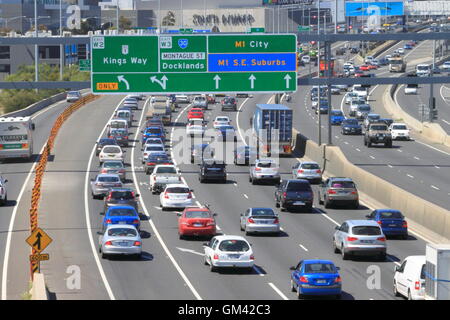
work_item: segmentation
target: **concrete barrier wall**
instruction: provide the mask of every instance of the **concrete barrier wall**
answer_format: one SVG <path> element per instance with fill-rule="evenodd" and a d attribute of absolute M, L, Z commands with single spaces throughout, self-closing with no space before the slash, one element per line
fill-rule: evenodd
<path fill-rule="evenodd" d="M 297 156 L 306 157 L 317 162 L 323 166 L 325 173 L 329 176 L 336 176 L 349 177 L 353 179 L 357 185 L 359 191 L 369 196 L 386 207 L 400 210 L 406 217 L 414 223 L 436 234 L 445 239 L 450 239 L 450 211 L 446 208 L 440 207 L 406 191 L 352 164 L 344 155 L 339 147 L 322 145 L 321 148 L 314 142 L 294 131 L 297 135 L 296 144 L 294 151 Z"/>
<path fill-rule="evenodd" d="M 35 273 L 33 277 L 33 279 L 31 291 L 31 299 L 34 300 L 49 300 L 49 297 L 48 292 L 46 288 L 44 275 L 41 273 Z"/>

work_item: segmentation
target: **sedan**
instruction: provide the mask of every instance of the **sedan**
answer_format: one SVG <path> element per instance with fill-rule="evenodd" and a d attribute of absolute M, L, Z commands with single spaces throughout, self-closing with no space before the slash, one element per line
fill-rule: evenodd
<path fill-rule="evenodd" d="M 146 145 L 142 153 L 142 162 L 144 165 L 150 155 L 155 154 L 160 154 L 165 153 L 165 150 L 163 146 L 159 145 Z"/>
<path fill-rule="evenodd" d="M 186 127 L 186 135 L 192 137 L 196 136 L 200 136 L 203 137 L 206 129 L 205 130 L 205 126 L 201 125 L 191 125 Z"/>
<path fill-rule="evenodd" d="M 128 131 L 125 129 L 112 129 L 109 134 L 109 138 L 114 139 L 116 140 L 118 145 L 122 147 L 128 147 L 129 143 L 128 136 Z"/>
<path fill-rule="evenodd" d="M 278 216 L 273 209 L 269 208 L 250 208 L 240 215 L 240 227 L 241 231 L 245 231 L 246 235 L 250 233 L 280 233 L 280 225 Z"/>
<path fill-rule="evenodd" d="M 193 108 L 190 110 L 189 111 L 187 116 L 188 120 L 193 119 L 204 119 L 204 116 L 203 109 L 199 108 Z"/>
<path fill-rule="evenodd" d="M 216 117 L 213 123 L 213 127 L 216 129 L 220 128 L 222 126 L 226 126 L 230 125 L 231 120 L 230 120 L 228 116 L 220 116 Z"/>
<path fill-rule="evenodd" d="M 121 161 L 114 160 L 104 161 L 101 167 L 100 172 L 102 174 L 118 174 L 122 182 L 126 180 L 126 170 L 124 165 L 122 161 Z"/>
<path fill-rule="evenodd" d="M 212 237 L 216 235 L 216 223 L 214 218 L 217 214 L 212 212 L 207 208 L 193 207 L 185 208 L 183 212 L 177 214 L 179 218 L 178 221 L 178 228 L 179 238 L 183 239 L 187 236 L 205 236 Z"/>
<path fill-rule="evenodd" d="M 138 210 L 138 197 L 141 195 L 135 193 L 132 189 L 128 188 L 112 188 L 106 196 L 104 200 L 104 208 L 103 212 L 107 212 L 110 207 L 119 206 L 130 206 L 134 207 L 137 212 Z"/>
<path fill-rule="evenodd" d="M 408 224 L 403 215 L 400 211 L 391 209 L 377 209 L 370 214 L 365 216 L 370 220 L 374 220 L 380 225 L 383 232 L 386 236 L 399 236 L 403 239 L 408 239 Z"/>
<path fill-rule="evenodd" d="M 91 193 L 94 199 L 100 198 L 105 196 L 109 192 L 111 188 L 118 188 L 116 187 L 122 188 L 123 186 L 119 174 L 98 174 L 95 179 L 91 179 Z"/>
<path fill-rule="evenodd" d="M 140 235 L 138 231 L 134 226 L 130 225 L 108 225 L 105 230 L 102 236 L 99 237 L 99 253 L 101 253 L 103 259 L 105 259 L 112 255 L 130 255 L 134 256 L 138 259 L 142 258 L 141 257 L 142 251 L 142 241 Z"/>
<path fill-rule="evenodd" d="M 160 195 L 160 206 L 163 211 L 169 208 L 183 208 L 188 207 L 193 205 L 192 193 L 188 186 L 184 184 L 168 184 L 165 189 Z"/>
<path fill-rule="evenodd" d="M 318 163 L 317 162 L 303 161 L 305 162 L 298 161 L 292 168 L 292 173 L 293 179 L 304 179 L 310 181 L 310 183 L 313 182 L 320 183 L 322 180 L 322 172 Z"/>
<path fill-rule="evenodd" d="M 174 163 L 166 153 L 155 153 L 148 156 L 147 160 L 144 164 L 144 170 L 147 175 L 151 174 L 152 173 L 154 168 L 158 165 L 171 165 Z"/>
<path fill-rule="evenodd" d="M 297 265 L 290 268 L 292 270 L 291 277 L 291 291 L 297 293 L 297 297 L 300 299 L 304 296 L 334 296 L 338 299 L 341 299 L 342 285 L 342 281 L 337 268 L 332 261 L 326 260 L 302 260 Z"/>
<path fill-rule="evenodd" d="M 442 70 L 443 69 L 447 71 L 449 71 L 450 69 L 450 61 L 446 61 L 442 66 Z"/>
<path fill-rule="evenodd" d="M 126 151 L 122 151 L 121 147 L 117 145 L 105 145 L 102 149 L 99 154 L 99 159 L 100 163 L 102 163 L 109 160 L 118 160 L 123 162 L 124 160 L 124 152 Z"/>
<path fill-rule="evenodd" d="M 249 174 L 249 180 L 253 185 L 262 181 L 269 181 L 273 182 L 278 183 L 280 182 L 281 178 L 279 170 L 279 166 L 274 160 L 268 159 L 259 159 L 255 161 L 255 163 L 250 165 Z"/>
<path fill-rule="evenodd" d="M 138 213 L 134 207 L 130 206 L 113 206 L 109 207 L 105 214 L 102 225 L 103 233 L 106 229 L 108 225 L 130 225 L 134 226 L 138 231 L 140 227 L 140 218 Z"/>
<path fill-rule="evenodd" d="M 96 156 L 100 156 L 99 155 L 101 151 L 105 145 L 118 145 L 117 141 L 113 138 L 101 138 L 96 144 Z"/>
<path fill-rule="evenodd" d="M 244 268 L 250 271 L 253 269 L 255 258 L 253 254 L 252 247 L 244 237 L 231 235 L 214 236 L 208 243 L 204 243 L 204 264 L 210 266 L 211 273 L 220 268 L 226 267 L 231 268 Z"/>
<path fill-rule="evenodd" d="M 334 125 L 339 125 L 345 120 L 345 116 L 341 110 L 331 110 L 331 124 Z"/>

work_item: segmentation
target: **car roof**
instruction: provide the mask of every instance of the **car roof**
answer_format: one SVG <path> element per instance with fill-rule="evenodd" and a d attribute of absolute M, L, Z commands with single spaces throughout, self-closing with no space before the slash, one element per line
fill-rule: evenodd
<path fill-rule="evenodd" d="M 350 178 L 346 177 L 331 177 L 328 179 L 333 180 L 347 181 L 352 182 L 354 181 Z"/>
<path fill-rule="evenodd" d="M 379 225 L 376 221 L 372 220 L 346 220 L 345 222 L 350 226 L 375 226 L 379 227 Z"/>
<path fill-rule="evenodd" d="M 221 236 L 216 236 L 215 238 L 220 241 L 229 240 L 241 240 L 247 242 L 248 242 L 244 237 L 237 235 L 219 235 Z"/>
<path fill-rule="evenodd" d="M 375 209 L 377 210 L 373 210 L 378 213 L 383 212 L 393 212 L 391 213 L 396 212 L 402 213 L 398 210 L 394 209 Z"/>
<path fill-rule="evenodd" d="M 116 177 L 120 179 L 119 175 L 117 174 L 107 174 L 107 173 L 105 174 L 101 173 L 103 174 L 98 174 L 97 177 Z"/>
<path fill-rule="evenodd" d="M 186 207 L 184 211 L 203 211 L 210 212 L 210 209 L 209 209 L 205 207 Z"/>
<path fill-rule="evenodd" d="M 330 260 L 316 259 L 306 259 L 301 261 L 305 264 L 321 263 L 328 264 L 333 264 L 334 266 L 334 262 Z"/>
<path fill-rule="evenodd" d="M 248 208 L 253 211 L 254 210 L 261 210 L 263 209 L 268 210 L 272 210 L 274 212 L 276 211 L 269 207 L 251 207 L 253 208 Z"/>
<path fill-rule="evenodd" d="M 111 147 L 120 148 L 120 146 L 116 145 L 104 145 L 103 148 Z"/>
<path fill-rule="evenodd" d="M 169 188 L 174 188 L 178 187 L 189 188 L 188 185 L 184 184 L 168 184 L 166 185 L 166 189 Z"/>
<path fill-rule="evenodd" d="M 137 213 L 136 209 L 133 206 L 129 205 L 121 205 L 119 206 L 113 206 L 109 207 L 107 211 L 109 211 L 115 209 L 132 209 Z"/>
<path fill-rule="evenodd" d="M 124 187 L 122 188 L 112 188 L 111 187 L 110 192 L 119 191 L 123 192 L 124 191 L 128 191 L 133 192 L 135 191 L 131 188 Z"/>
<path fill-rule="evenodd" d="M 124 228 L 133 229 L 137 231 L 136 227 L 134 225 L 128 224 L 108 224 L 106 228 L 106 230 L 118 228 Z"/>

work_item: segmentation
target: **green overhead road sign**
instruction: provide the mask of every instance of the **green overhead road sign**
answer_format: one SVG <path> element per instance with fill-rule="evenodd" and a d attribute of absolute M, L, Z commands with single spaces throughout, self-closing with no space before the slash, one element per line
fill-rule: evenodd
<path fill-rule="evenodd" d="M 160 35 L 130 36 L 92 36 L 91 43 L 92 70 L 91 74 L 92 92 L 97 94 L 160 93 L 189 93 L 228 92 L 232 93 L 247 92 L 292 92 L 297 90 L 296 35 L 267 34 L 255 35 L 251 34 L 213 35 L 178 34 L 174 35 Z"/>

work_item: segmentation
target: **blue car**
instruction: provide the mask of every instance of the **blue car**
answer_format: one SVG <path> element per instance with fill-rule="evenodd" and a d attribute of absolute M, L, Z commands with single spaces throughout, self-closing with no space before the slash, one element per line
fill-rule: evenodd
<path fill-rule="evenodd" d="M 130 206 L 112 206 L 114 207 L 109 207 L 105 214 L 102 225 L 103 234 L 109 224 L 126 224 L 135 226 L 138 231 L 140 227 L 140 218 L 138 213 L 134 207 Z"/>
<path fill-rule="evenodd" d="M 327 102 L 323 103 L 320 103 L 319 107 L 315 109 L 317 110 L 315 112 L 317 115 L 320 111 L 320 114 L 328 114 L 329 106 Z"/>
<path fill-rule="evenodd" d="M 145 142 L 149 137 L 161 138 L 164 144 L 165 138 L 164 130 L 162 127 L 156 126 L 149 126 L 151 127 L 147 127 L 142 133 L 142 144 L 145 144 Z"/>
<path fill-rule="evenodd" d="M 411 50 L 412 48 L 413 47 L 409 44 L 405 44 L 404 47 L 405 50 Z"/>
<path fill-rule="evenodd" d="M 321 296 L 325 295 L 330 296 L 334 296 L 338 299 L 341 299 L 342 287 L 342 282 L 337 268 L 332 261 L 326 260 L 301 260 L 296 267 L 291 267 L 292 272 L 291 275 L 291 291 L 296 292 L 299 299 L 305 296 Z"/>
<path fill-rule="evenodd" d="M 357 119 L 352 118 L 348 118 L 344 120 L 343 120 L 341 124 L 341 134 L 346 135 L 353 134 L 357 135 L 361 135 L 362 133 L 362 127 L 359 123 Z"/>
<path fill-rule="evenodd" d="M 334 125 L 340 125 L 345 119 L 345 117 L 342 111 L 340 110 L 332 110 L 331 113 L 331 124 Z"/>
<path fill-rule="evenodd" d="M 406 221 L 404 217 L 400 211 L 391 209 L 376 209 L 371 214 L 366 216 L 368 220 L 373 220 L 377 221 L 381 228 L 383 233 L 387 236 L 399 236 L 403 239 L 408 239 L 408 226 Z"/>

